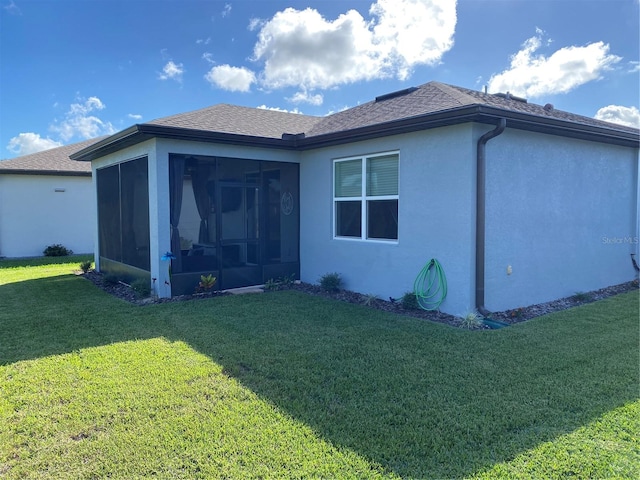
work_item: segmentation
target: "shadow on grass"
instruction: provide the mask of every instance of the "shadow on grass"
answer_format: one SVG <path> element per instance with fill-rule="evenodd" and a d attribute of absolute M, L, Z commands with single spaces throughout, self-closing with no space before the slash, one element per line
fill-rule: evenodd
<path fill-rule="evenodd" d="M 0 286 L 0 365 L 122 341 L 157 337 L 185 341 L 223 367 L 226 373 L 339 447 L 347 447 L 401 477 L 448 478 L 472 475 L 564 434 L 569 433 L 616 408 L 637 399 L 638 368 L 637 292 L 625 296 L 623 301 L 612 299 L 500 331 L 468 332 L 292 292 L 224 297 L 206 300 L 137 307 L 108 296 L 80 277 L 61 276 Z"/>

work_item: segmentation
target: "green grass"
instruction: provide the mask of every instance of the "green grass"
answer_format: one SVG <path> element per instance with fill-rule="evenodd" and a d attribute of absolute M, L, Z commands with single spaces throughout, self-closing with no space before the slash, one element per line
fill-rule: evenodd
<path fill-rule="evenodd" d="M 110 297 L 80 277 L 68 273 L 81 263 L 75 258 L 71 262 L 28 267 L 0 262 L 0 478 L 138 478 L 152 476 L 171 478 L 637 478 L 640 462 L 640 432 L 638 291 L 499 330 L 472 332 L 288 291 L 138 307 Z"/>
<path fill-rule="evenodd" d="M 49 277 L 57 275 L 65 275 L 74 270 L 80 270 L 80 264 L 85 261 L 93 261 L 93 255 L 71 255 L 73 256 L 51 257 L 33 257 L 21 259 L 4 259 L 0 260 L 0 286 L 10 283 Z"/>

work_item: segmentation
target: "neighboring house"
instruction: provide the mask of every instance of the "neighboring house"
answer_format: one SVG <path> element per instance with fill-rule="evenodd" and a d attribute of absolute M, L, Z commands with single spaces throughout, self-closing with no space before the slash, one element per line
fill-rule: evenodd
<path fill-rule="evenodd" d="M 90 145 L 103 137 L 6 160 L 0 161 L 0 257 L 14 257 L 41 256 L 48 245 L 61 244 L 77 253 L 90 253 L 94 250 L 95 212 L 95 191 L 92 185 L 90 165 L 70 160 L 69 154 Z"/>
<path fill-rule="evenodd" d="M 632 280 L 636 274 L 630 256 L 638 252 L 638 153 L 640 131 L 533 104 L 507 94 L 488 94 L 435 82 L 378 97 L 373 101 L 323 118 L 222 104 L 133 126 L 71 155 L 72 160 L 91 161 L 97 192 L 97 265 L 102 271 L 146 278 L 160 297 L 192 292 L 202 273 L 213 273 L 220 289 L 257 284 L 291 274 L 313 284 L 325 273 L 338 272 L 349 290 L 395 298 L 412 289 L 415 278 L 430 259 L 437 258 L 446 276 L 449 292 L 440 309 L 458 315 L 474 309 L 498 311 L 542 302 Z M 166 253 L 175 255 L 170 271 Z"/>

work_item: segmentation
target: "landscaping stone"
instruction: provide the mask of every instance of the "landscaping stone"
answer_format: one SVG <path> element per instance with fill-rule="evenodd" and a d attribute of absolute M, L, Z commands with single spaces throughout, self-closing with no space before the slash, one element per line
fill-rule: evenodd
<path fill-rule="evenodd" d="M 439 311 L 428 311 L 420 309 L 407 309 L 403 307 L 399 299 L 390 298 L 386 300 L 346 290 L 340 290 L 336 292 L 328 292 L 316 285 L 296 281 L 285 285 L 280 285 L 268 291 L 281 290 L 295 290 L 310 294 L 361 305 L 367 307 L 445 324 L 461 328 L 462 319 Z M 619 294 L 639 289 L 638 280 L 628 282 L 590 292 L 580 293 L 573 296 L 552 301 L 499 312 L 492 312 L 491 319 L 511 324 L 520 323 L 544 315 L 604 299 Z M 183 295 L 170 298 L 153 298 L 139 299 L 130 287 L 121 283 L 110 285 L 104 283 L 102 274 L 91 270 L 83 276 L 108 293 L 128 302 L 138 305 L 143 305 L 173 302 L 215 297 L 235 293 L 254 293 L 263 292 L 262 288 L 249 287 L 232 291 L 214 291 L 206 293 L 189 295 Z M 487 325 L 481 325 L 474 329 L 488 329 Z"/>

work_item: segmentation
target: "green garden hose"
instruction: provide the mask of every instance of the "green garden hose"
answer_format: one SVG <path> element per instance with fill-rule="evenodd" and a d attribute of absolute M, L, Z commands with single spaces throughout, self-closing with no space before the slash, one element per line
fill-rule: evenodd
<path fill-rule="evenodd" d="M 422 309 L 431 311 L 438 309 L 440 305 L 444 300 L 447 294 L 447 287 L 445 275 L 441 266 L 437 260 L 431 259 L 423 268 L 417 277 L 414 283 L 414 291 L 418 304 Z"/>

